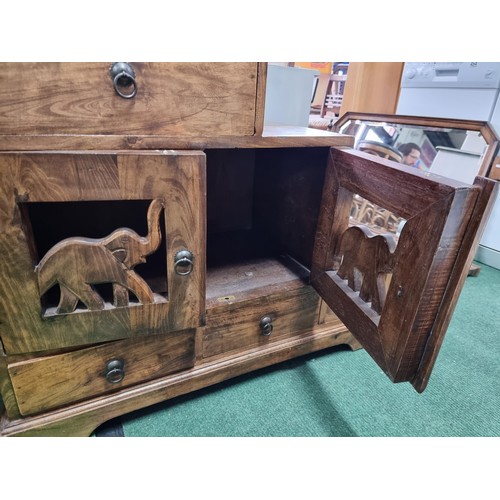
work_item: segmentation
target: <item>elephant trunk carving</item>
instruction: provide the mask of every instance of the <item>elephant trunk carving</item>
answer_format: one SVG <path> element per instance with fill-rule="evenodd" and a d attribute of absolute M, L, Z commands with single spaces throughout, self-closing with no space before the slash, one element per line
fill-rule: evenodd
<path fill-rule="evenodd" d="M 144 238 L 129 228 L 119 228 L 106 237 L 98 239 L 74 237 L 63 240 L 51 248 L 35 268 L 38 277 L 39 289 L 41 296 L 57 283 L 60 288 L 60 301 L 55 313 L 59 314 L 73 312 L 79 300 L 85 304 L 89 310 L 99 310 L 105 307 L 104 301 L 91 285 L 103 283 L 112 283 L 113 287 L 114 303 L 115 307 L 126 307 L 129 303 L 128 291 L 131 291 L 141 303 L 154 303 L 154 295 L 147 284 L 133 269 L 138 264 L 146 262 L 146 257 L 157 250 L 161 242 L 160 216 L 164 206 L 163 200 L 155 199 L 150 204 L 147 215 L 148 233 Z"/>
<path fill-rule="evenodd" d="M 123 251 L 125 255 L 123 262 L 128 269 L 133 269 L 137 264 L 145 262 L 145 256 L 152 254 L 157 250 L 161 242 L 160 215 L 163 208 L 163 200 L 155 199 L 150 205 L 148 210 L 147 217 L 148 233 L 146 237 L 142 237 L 130 229 L 122 228 L 116 230 L 108 236 L 102 239 L 102 244 L 107 248 L 113 252 L 119 252 Z"/>

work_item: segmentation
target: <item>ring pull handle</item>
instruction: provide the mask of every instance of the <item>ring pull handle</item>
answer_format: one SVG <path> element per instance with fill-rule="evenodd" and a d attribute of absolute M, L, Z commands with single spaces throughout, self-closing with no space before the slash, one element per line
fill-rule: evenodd
<path fill-rule="evenodd" d="M 174 269 L 176 273 L 181 276 L 185 276 L 190 274 L 193 270 L 194 265 L 193 263 L 194 257 L 192 253 L 188 250 L 182 250 L 177 252 L 174 258 Z"/>
<path fill-rule="evenodd" d="M 259 324 L 261 331 L 261 335 L 266 336 L 270 336 L 273 330 L 273 325 L 272 318 L 269 316 L 266 316 L 262 317 L 259 323 Z"/>
<path fill-rule="evenodd" d="M 121 382 L 125 376 L 124 366 L 124 362 L 119 359 L 113 359 L 106 364 L 105 373 L 105 377 L 108 382 L 113 384 Z"/>
<path fill-rule="evenodd" d="M 113 82 L 114 89 L 119 96 L 126 99 L 132 99 L 137 93 L 138 87 L 135 78 L 135 72 L 133 68 L 129 63 L 121 62 L 117 62 L 112 64 L 109 70 L 110 76 Z M 132 87 L 131 92 L 124 92 Z"/>

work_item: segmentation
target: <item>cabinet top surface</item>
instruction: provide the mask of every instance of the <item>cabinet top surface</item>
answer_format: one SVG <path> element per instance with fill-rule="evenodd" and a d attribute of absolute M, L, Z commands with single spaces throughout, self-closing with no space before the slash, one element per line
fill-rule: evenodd
<path fill-rule="evenodd" d="M 65 151 L 88 150 L 160 150 L 183 149 L 190 150 L 246 148 L 313 147 L 353 147 L 355 137 L 337 133 L 304 127 L 272 126 L 265 126 L 261 137 L 257 135 L 249 136 L 198 136 L 194 137 L 178 136 L 121 136 L 103 135 L 79 136 L 62 134 L 46 136 L 40 135 L 0 135 L 0 151 L 39 151 L 56 150 Z"/>
<path fill-rule="evenodd" d="M 267 72 L 265 63 L 146 63 L 132 63 L 114 78 L 110 71 L 115 66 L 108 63 L 0 63 L 0 151 L 69 150 L 106 150 L 238 148 L 330 146 L 352 146 L 352 138 L 318 130 L 298 127 L 262 126 Z M 126 66 L 130 63 L 114 63 Z"/>

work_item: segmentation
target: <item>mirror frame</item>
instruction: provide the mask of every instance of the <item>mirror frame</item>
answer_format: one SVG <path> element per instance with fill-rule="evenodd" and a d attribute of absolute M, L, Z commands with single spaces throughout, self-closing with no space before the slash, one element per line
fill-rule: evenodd
<path fill-rule="evenodd" d="M 383 122 L 393 124 L 437 128 L 449 128 L 476 131 L 481 133 L 487 143 L 487 147 L 476 175 L 480 176 L 487 177 L 491 169 L 493 161 L 497 152 L 499 140 L 494 130 L 488 122 L 482 121 L 439 118 L 402 115 L 381 114 L 371 113 L 347 112 L 340 117 L 334 124 L 333 131 L 339 133 L 341 128 L 350 120 L 355 120 L 377 122 Z"/>
<path fill-rule="evenodd" d="M 489 178 L 495 180 L 500 181 L 500 156 L 496 156 L 496 157 L 493 161 L 488 176 Z"/>

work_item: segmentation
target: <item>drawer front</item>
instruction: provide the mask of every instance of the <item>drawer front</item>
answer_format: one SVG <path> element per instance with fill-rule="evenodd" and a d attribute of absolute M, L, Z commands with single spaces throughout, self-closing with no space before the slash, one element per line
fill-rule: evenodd
<path fill-rule="evenodd" d="M 8 364 L 8 369 L 20 411 L 25 416 L 59 407 L 60 406 L 116 391 L 126 387 L 186 369 L 194 365 L 195 328 L 162 335 L 115 342 L 99 346 L 57 355 Z"/>
<path fill-rule="evenodd" d="M 111 63 L 1 63 L 0 68 L 0 134 L 65 134 L 115 135 L 148 136 L 153 135 L 186 136 L 254 135 L 257 63 L 131 63 L 135 76 L 137 92 L 134 98 L 123 98 L 115 90 L 110 71 Z M 133 87 L 117 87 L 125 95 L 132 93 Z"/>
<path fill-rule="evenodd" d="M 197 327 L 201 324 L 205 309 L 205 195 L 205 157 L 202 152 L 122 153 L 52 153 L 0 154 L 0 316 L 2 342 L 8 355 L 61 349 Z"/>
<path fill-rule="evenodd" d="M 318 321 L 320 298 L 311 287 L 303 287 L 284 293 L 260 297 L 256 299 L 226 305 L 207 310 L 207 325 L 204 330 L 203 341 L 203 358 L 265 346 L 276 341 L 281 340 L 312 329 L 317 325 Z"/>

